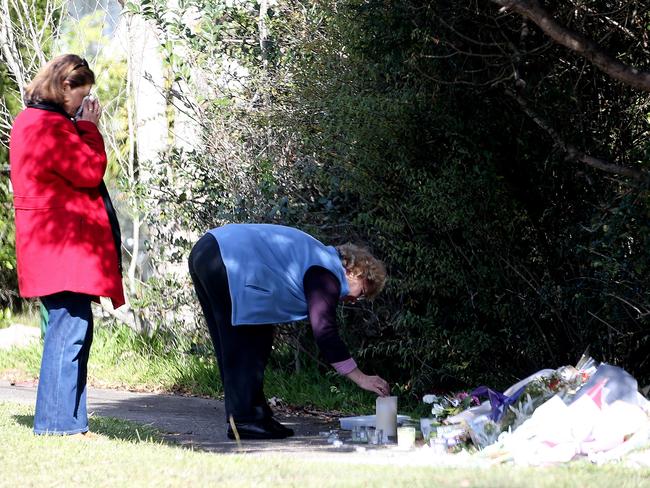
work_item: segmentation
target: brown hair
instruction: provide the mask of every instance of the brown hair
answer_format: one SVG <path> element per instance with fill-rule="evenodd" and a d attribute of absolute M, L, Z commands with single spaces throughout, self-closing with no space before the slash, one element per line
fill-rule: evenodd
<path fill-rule="evenodd" d="M 347 274 L 356 277 L 361 277 L 366 281 L 367 285 L 365 292 L 366 298 L 371 299 L 378 295 L 384 287 L 386 280 L 386 270 L 383 262 L 374 257 L 367 248 L 355 245 L 350 243 L 347 243 L 336 247 Z"/>
<path fill-rule="evenodd" d="M 62 104 L 64 93 L 63 89 L 65 82 L 69 84 L 72 89 L 80 86 L 93 85 L 95 82 L 95 75 L 90 69 L 86 60 L 75 54 L 66 54 L 57 57 L 48 62 L 39 72 L 29 85 L 26 87 L 24 100 L 26 104 L 32 103 L 47 102 Z"/>

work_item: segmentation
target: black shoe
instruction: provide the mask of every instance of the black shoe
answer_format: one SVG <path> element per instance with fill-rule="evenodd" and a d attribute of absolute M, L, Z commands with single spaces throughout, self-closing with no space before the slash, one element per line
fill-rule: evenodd
<path fill-rule="evenodd" d="M 250 422 L 235 422 L 236 429 L 240 439 L 281 439 L 285 438 L 289 435 L 277 428 L 275 424 L 268 419 Z M 229 425 L 227 431 L 227 437 L 230 439 L 236 439 L 231 425 Z"/>
<path fill-rule="evenodd" d="M 286 437 L 290 437 L 294 435 L 294 430 L 288 427 L 287 427 L 271 417 L 269 420 L 274 426 L 274 427 L 277 431 L 282 432 L 284 433 Z"/>

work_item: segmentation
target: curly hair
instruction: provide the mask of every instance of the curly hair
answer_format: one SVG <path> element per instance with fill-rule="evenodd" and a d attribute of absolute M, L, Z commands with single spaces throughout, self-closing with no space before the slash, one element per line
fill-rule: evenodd
<path fill-rule="evenodd" d="M 336 247 L 347 274 L 354 277 L 361 277 L 366 281 L 367 285 L 365 292 L 366 298 L 371 299 L 377 296 L 384 287 L 386 280 L 386 271 L 384 263 L 373 256 L 367 248 L 359 246 L 350 243 L 346 243 Z"/>
<path fill-rule="evenodd" d="M 92 85 L 95 83 L 95 75 L 84 58 L 74 54 L 66 54 L 54 58 L 47 63 L 38 73 L 32 81 L 26 88 L 24 98 L 25 104 L 44 102 L 48 102 L 62 104 L 64 95 L 64 83 L 69 84 L 71 88 L 75 88 L 79 86 Z"/>

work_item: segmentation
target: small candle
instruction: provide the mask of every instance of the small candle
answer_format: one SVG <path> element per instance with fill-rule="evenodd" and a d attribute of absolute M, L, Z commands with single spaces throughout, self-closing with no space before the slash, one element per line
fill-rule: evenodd
<path fill-rule="evenodd" d="M 407 426 L 405 427 L 398 427 L 397 432 L 398 448 L 409 449 L 414 448 L 415 440 L 415 428 L 411 426 Z"/>
<path fill-rule="evenodd" d="M 397 434 L 397 396 L 391 396 L 389 397 L 378 397 L 376 401 L 376 421 L 375 426 L 377 430 L 381 429 L 383 432 L 385 442 L 390 437 L 394 438 Z"/>

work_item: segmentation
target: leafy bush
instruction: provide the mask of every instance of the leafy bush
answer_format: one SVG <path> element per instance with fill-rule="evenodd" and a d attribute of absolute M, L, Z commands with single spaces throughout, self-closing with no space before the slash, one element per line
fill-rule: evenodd
<path fill-rule="evenodd" d="M 385 2 L 348 0 L 339 2 L 316 2 L 304 9 L 287 2 L 275 2 L 263 19 L 269 35 L 260 30 L 259 5 L 253 2 L 205 7 L 192 33 L 165 25 L 165 33 L 188 54 L 178 62 L 181 75 L 205 67 L 225 66 L 217 46 L 247 70 L 240 89 L 230 91 L 211 79 L 200 93 L 205 152 L 169 153 L 167 163 L 174 173 L 159 180 L 165 198 L 156 202 L 166 222 L 198 232 L 228 221 L 274 222 L 298 226 L 326 242 L 364 241 L 387 262 L 391 279 L 385 292 L 374 304 L 342 309 L 343 332 L 365 369 L 385 375 L 405 393 L 486 383 L 500 387 L 533 370 L 573 363 L 588 345 L 598 358 L 623 365 L 643 381 L 650 373 L 643 351 L 648 339 L 648 186 L 618 179 L 571 160 L 539 121 L 546 116 L 562 137 L 576 142 L 585 153 L 608 154 L 614 160 L 639 170 L 648 169 L 644 99 L 553 44 L 531 25 L 522 30 L 521 18 L 499 16 L 494 8 L 469 9 L 455 2 Z M 626 8 L 619 13 L 633 18 L 633 36 L 613 35 L 607 41 L 616 52 L 634 52 L 631 46 L 642 37 L 641 15 Z M 605 29 L 580 9 L 581 28 Z M 535 118 L 519 102 L 524 95 L 544 116 Z M 572 6 L 556 5 L 564 21 Z M 625 62 L 644 63 L 642 56 L 627 56 Z M 299 346 L 313 352 L 300 334 Z M 181 255 L 190 246 L 176 241 Z M 518 76 L 510 74 L 515 62 Z"/>

